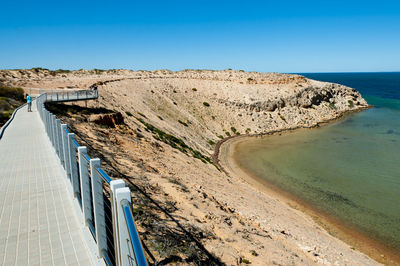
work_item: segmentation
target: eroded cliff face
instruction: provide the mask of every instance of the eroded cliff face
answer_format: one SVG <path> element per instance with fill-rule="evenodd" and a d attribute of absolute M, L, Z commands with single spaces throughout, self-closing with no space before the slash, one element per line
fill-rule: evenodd
<path fill-rule="evenodd" d="M 215 75 L 209 77 L 195 78 L 185 73 L 184 79 L 179 71 L 174 77 L 161 77 L 126 79 L 118 80 L 97 85 L 101 96 L 107 106 L 116 109 L 125 114 L 127 112 L 137 116 L 144 113 L 147 122 L 183 139 L 197 149 L 208 154 L 212 154 L 215 143 L 222 139 L 237 134 L 256 134 L 291 128 L 304 127 L 312 127 L 320 123 L 334 119 L 349 111 L 353 111 L 368 107 L 367 103 L 358 92 L 351 88 L 342 85 L 310 80 L 297 75 L 275 74 L 263 74 L 266 76 L 253 77 L 249 80 L 242 78 L 227 80 L 223 78 L 217 79 Z M 267 79 L 272 79 L 269 75 L 276 77 L 279 82 L 264 83 Z"/>

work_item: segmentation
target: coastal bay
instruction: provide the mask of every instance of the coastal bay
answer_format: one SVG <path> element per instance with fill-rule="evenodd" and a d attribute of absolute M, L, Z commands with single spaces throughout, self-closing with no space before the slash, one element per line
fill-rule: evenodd
<path fill-rule="evenodd" d="M 398 165 L 399 135 L 400 130 L 398 104 L 394 88 L 397 83 L 391 82 L 399 77 L 394 74 L 380 74 L 379 79 L 389 76 L 386 91 L 384 82 L 379 83 L 379 90 L 367 87 L 367 97 L 378 107 L 347 116 L 343 119 L 317 129 L 309 130 L 303 129 L 261 137 L 242 138 L 231 142 L 230 158 L 222 157 L 231 172 L 242 172 L 268 187 L 272 187 L 287 197 L 292 199 L 326 219 L 330 225 L 326 228 L 341 228 L 341 238 L 357 246 L 356 241 L 360 249 L 375 258 L 381 259 L 387 256 L 399 263 L 399 204 L 400 169 Z M 380 97 L 382 94 L 394 96 L 386 98 Z M 357 74 L 355 80 L 360 79 L 361 74 Z"/>
<path fill-rule="evenodd" d="M 397 167 L 389 167 L 384 171 L 380 171 L 376 164 L 371 163 L 362 158 L 368 155 L 372 157 L 377 154 L 366 153 L 365 148 L 372 148 L 364 144 L 360 154 L 354 153 L 354 146 L 348 145 L 344 136 L 339 139 L 336 127 L 346 126 L 350 123 L 357 123 L 355 117 L 368 115 L 371 110 L 367 110 L 360 113 L 350 115 L 339 121 L 335 121 L 320 128 L 306 129 L 298 129 L 286 132 L 280 132 L 270 135 L 246 137 L 237 137 L 229 140 L 221 146 L 219 159 L 222 166 L 232 175 L 236 174 L 258 189 L 281 200 L 289 205 L 306 213 L 329 232 L 377 260 L 386 264 L 395 265 L 399 262 L 397 243 L 398 224 L 396 219 L 398 214 L 398 191 L 396 185 Z M 375 172 L 381 173 L 377 179 L 371 178 L 363 178 L 363 170 L 371 174 Z M 355 162 L 367 163 L 371 168 L 362 169 Z M 324 138 L 328 131 L 333 135 Z M 357 177 L 350 169 L 356 169 Z M 392 182 L 387 182 L 390 175 Z M 393 157 L 387 163 L 393 162 Z M 347 146 L 347 150 L 340 145 Z M 388 159 L 382 156 L 381 160 Z M 387 178 L 380 180 L 382 176 Z"/>

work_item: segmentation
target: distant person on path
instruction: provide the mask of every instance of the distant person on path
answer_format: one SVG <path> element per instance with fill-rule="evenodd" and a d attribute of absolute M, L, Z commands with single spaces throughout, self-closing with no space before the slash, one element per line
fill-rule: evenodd
<path fill-rule="evenodd" d="M 31 108 L 32 100 L 30 95 L 28 93 L 27 98 L 28 112 L 32 112 Z"/>

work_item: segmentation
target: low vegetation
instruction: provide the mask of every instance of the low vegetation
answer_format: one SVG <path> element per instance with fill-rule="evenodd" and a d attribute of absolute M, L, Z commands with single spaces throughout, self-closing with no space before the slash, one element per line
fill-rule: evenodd
<path fill-rule="evenodd" d="M 0 127 L 7 122 L 10 118 L 15 109 L 24 103 L 24 90 L 21 88 L 15 88 L 0 84 Z"/>
<path fill-rule="evenodd" d="M 93 71 L 94 73 L 99 75 L 100 74 L 101 74 L 107 70 L 97 69 L 93 69 Z"/>
<path fill-rule="evenodd" d="M 251 264 L 251 263 L 248 259 L 242 258 L 241 259 L 241 263 L 246 264 Z"/>
<path fill-rule="evenodd" d="M 71 70 L 60 69 L 56 70 L 50 70 L 45 68 L 37 67 L 36 68 L 32 68 L 33 71 L 39 73 L 37 72 L 44 71 L 48 71 L 48 73 L 52 76 L 56 76 L 58 74 L 66 74 L 71 72 Z"/>
<path fill-rule="evenodd" d="M 139 112 L 136 113 L 145 118 L 147 118 L 143 113 Z"/>
<path fill-rule="evenodd" d="M 207 107 L 209 107 L 211 105 L 207 102 L 203 102 L 203 105 Z"/>
<path fill-rule="evenodd" d="M 136 118 L 137 120 L 143 124 L 146 128 L 146 130 L 152 133 L 154 138 L 167 144 L 174 148 L 179 150 L 184 153 L 189 154 L 205 163 L 212 163 L 210 157 L 204 155 L 200 152 L 196 150 L 195 150 L 186 144 L 183 140 L 165 132 L 146 122 L 141 118 Z"/>
<path fill-rule="evenodd" d="M 287 122 L 285 118 L 282 114 L 278 113 L 279 116 L 286 124 Z"/>
<path fill-rule="evenodd" d="M 11 87 L 0 84 L 0 97 L 4 97 L 9 98 L 20 101 L 24 101 L 24 90 L 21 88 L 19 88 Z"/>
<path fill-rule="evenodd" d="M 258 256 L 258 253 L 254 250 L 252 250 L 250 251 L 251 255 L 256 256 Z"/>
<path fill-rule="evenodd" d="M 186 127 L 188 127 L 188 124 L 187 123 L 180 120 L 178 120 L 179 123 Z"/>

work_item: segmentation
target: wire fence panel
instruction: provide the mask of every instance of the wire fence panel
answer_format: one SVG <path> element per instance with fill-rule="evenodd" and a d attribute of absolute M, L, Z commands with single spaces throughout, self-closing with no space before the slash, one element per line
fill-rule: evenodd
<path fill-rule="evenodd" d="M 102 256 L 107 265 L 125 265 L 121 261 L 121 256 L 128 259 L 130 265 L 147 265 L 137 230 L 136 230 L 130 205 L 118 206 L 112 192 L 113 182 L 117 182 L 120 188 L 125 187 L 125 183 L 121 180 L 112 180 L 101 168 L 100 159 L 92 159 L 88 156 L 86 147 L 80 145 L 75 139 L 74 134 L 69 132 L 65 123 L 61 125 L 59 119 L 45 108 L 45 102 L 50 101 L 59 102 L 94 99 L 98 98 L 98 90 L 59 90 L 45 93 L 36 98 L 37 102 L 38 111 L 50 140 L 56 150 L 61 163 L 65 169 L 68 179 L 73 187 L 73 191 L 82 211 L 84 220 L 95 241 L 98 246 L 98 255 Z M 131 204 L 130 190 L 126 187 L 125 199 Z M 122 234 L 120 230 L 123 226 L 125 230 Z M 119 215 L 123 215 L 118 220 Z"/>
<path fill-rule="evenodd" d="M 107 253 L 113 265 L 115 265 L 115 254 L 114 237 L 113 224 L 112 217 L 111 200 L 108 196 L 104 194 L 104 211 L 106 223 L 106 230 L 107 244 L 108 250 L 107 248 Z"/>

